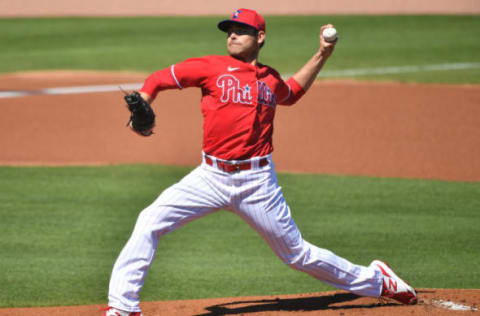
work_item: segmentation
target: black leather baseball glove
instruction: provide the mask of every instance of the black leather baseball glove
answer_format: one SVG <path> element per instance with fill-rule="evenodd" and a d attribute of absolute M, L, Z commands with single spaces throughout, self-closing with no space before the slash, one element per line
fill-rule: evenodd
<path fill-rule="evenodd" d="M 126 94 L 124 98 L 127 104 L 128 109 L 131 113 L 130 119 L 126 126 L 131 126 L 131 129 L 140 135 L 145 136 L 149 136 L 153 133 L 153 129 L 155 125 L 155 114 L 149 103 L 146 102 L 136 90 L 134 92 Z"/>

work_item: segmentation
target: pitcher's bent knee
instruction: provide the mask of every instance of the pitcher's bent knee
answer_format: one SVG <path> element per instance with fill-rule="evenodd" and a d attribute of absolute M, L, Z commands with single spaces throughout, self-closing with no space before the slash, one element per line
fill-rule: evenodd
<path fill-rule="evenodd" d="M 173 217 L 169 214 L 169 210 L 165 207 L 161 207 L 149 206 L 140 212 L 139 216 L 138 216 L 134 231 L 134 234 L 155 234 L 158 236 L 163 235 L 170 232 L 174 230 L 177 223 Z"/>

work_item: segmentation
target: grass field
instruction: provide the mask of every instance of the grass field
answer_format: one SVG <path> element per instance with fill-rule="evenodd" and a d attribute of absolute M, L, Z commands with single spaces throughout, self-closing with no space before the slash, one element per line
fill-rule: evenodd
<path fill-rule="evenodd" d="M 130 234 L 139 211 L 149 204 L 161 191 L 181 178 L 190 169 L 164 166 L 132 165 L 95 167 L 0 167 L 0 307 L 105 303 L 110 272 L 115 259 Z M 306 239 L 360 264 L 368 264 L 372 259 L 381 258 L 391 262 L 399 272 L 416 287 L 455 288 L 480 288 L 480 232 L 480 183 L 472 183 L 317 175 L 280 174 L 279 179 L 296 221 Z M 189 57 L 225 53 L 225 37 L 215 29 L 219 17 L 187 18 L 153 18 L 80 18 L 0 19 L 0 40 L 5 44 L 0 51 L 0 73 L 50 69 L 130 70 L 150 72 Z M 306 16 L 302 17 L 267 17 L 268 38 L 261 59 L 286 74 L 295 72 L 317 49 L 320 24 L 334 23 L 341 35 L 334 55 L 324 71 L 463 63 L 480 64 L 480 19 L 476 16 Z M 188 225 L 164 238 L 142 294 L 143 301 L 158 300 L 310 292 L 332 289 L 322 283 L 285 266 L 250 228 L 233 214 L 222 211 Z M 356 76 L 360 79 L 450 83 L 480 83 L 480 68 L 474 66 L 468 69 Z"/>
<path fill-rule="evenodd" d="M 162 190 L 181 178 L 190 169 L 147 165 L 95 167 L 0 167 L 0 270 L 0 307 L 19 306 L 105 303 L 110 272 L 115 259 L 131 232 L 138 212 L 150 203 Z M 477 267 L 480 251 L 480 235 L 478 229 L 480 218 L 480 183 L 471 183 L 314 175 L 279 174 L 279 180 L 298 226 L 308 241 L 331 250 L 357 263 L 368 265 L 372 259 L 381 258 L 394 263 L 397 270 L 417 287 L 452 288 L 479 288 L 480 272 Z M 161 240 L 156 260 L 148 276 L 141 298 L 146 301 L 176 299 L 310 292 L 333 289 L 284 265 L 252 229 L 235 215 L 221 211 L 189 224 Z"/>
<path fill-rule="evenodd" d="M 322 24 L 334 23 L 341 35 L 334 56 L 325 67 L 325 71 L 411 66 L 437 65 L 467 63 L 472 65 L 466 69 L 442 71 L 429 71 L 356 76 L 361 79 L 453 83 L 480 83 L 480 77 L 480 19 L 476 16 L 312 16 L 290 17 L 267 17 L 267 42 L 261 54 L 262 61 L 273 66 L 286 75 L 293 73 L 317 50 L 319 29 Z M 190 57 L 225 53 L 225 35 L 216 29 L 216 24 L 222 17 L 189 18 L 183 17 L 145 18 L 82 18 L 0 19 L 0 37 L 5 44 L 0 51 L 0 72 L 54 69 L 132 70 L 150 72 Z"/>

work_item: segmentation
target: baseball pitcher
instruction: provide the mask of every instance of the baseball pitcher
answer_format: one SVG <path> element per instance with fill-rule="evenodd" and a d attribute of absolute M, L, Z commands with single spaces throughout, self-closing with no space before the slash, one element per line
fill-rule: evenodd
<path fill-rule="evenodd" d="M 273 123 L 277 106 L 282 105 L 290 106 L 297 102 L 310 87 L 324 64 L 333 52 L 336 42 L 326 42 L 321 32 L 332 25 L 321 26 L 319 41 L 319 49 L 305 65 L 285 82 L 276 70 L 259 62 L 259 53 L 266 39 L 266 25 L 263 17 L 252 9 L 238 9 L 229 18 L 218 23 L 218 28 L 227 34 L 227 45 L 228 55 L 191 58 L 155 72 L 146 79 L 140 91 L 126 95 L 125 99 L 132 114 L 129 126 L 142 136 L 151 136 L 155 117 L 150 105 L 161 91 L 168 89 L 200 88 L 202 93 L 201 106 L 204 121 L 202 163 L 179 182 L 166 189 L 154 202 L 140 213 L 133 232 L 114 265 L 109 286 L 109 305 L 103 316 L 142 316 L 139 304 L 139 293 L 143 286 L 145 277 L 155 255 L 158 243 L 162 236 L 177 229 L 191 221 L 221 209 L 229 210 L 237 214 L 260 234 L 276 255 L 286 264 L 332 286 L 363 296 L 391 298 L 405 304 L 416 304 L 417 298 L 416 291 L 396 275 L 388 265 L 375 259 L 369 266 L 356 265 L 328 250 L 317 247 L 304 240 L 292 217 L 276 177 L 275 167 L 271 156 L 273 149 L 272 143 Z"/>

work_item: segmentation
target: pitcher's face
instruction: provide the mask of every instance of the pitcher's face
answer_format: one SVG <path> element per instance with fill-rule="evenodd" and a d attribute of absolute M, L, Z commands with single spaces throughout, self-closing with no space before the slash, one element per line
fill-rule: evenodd
<path fill-rule="evenodd" d="M 260 48 L 260 44 L 264 41 L 265 33 L 262 31 L 258 31 L 251 27 L 238 24 L 232 24 L 229 28 L 227 35 L 227 47 L 228 51 L 231 56 L 239 58 L 243 60 L 250 60 L 253 56 L 256 57 Z"/>

